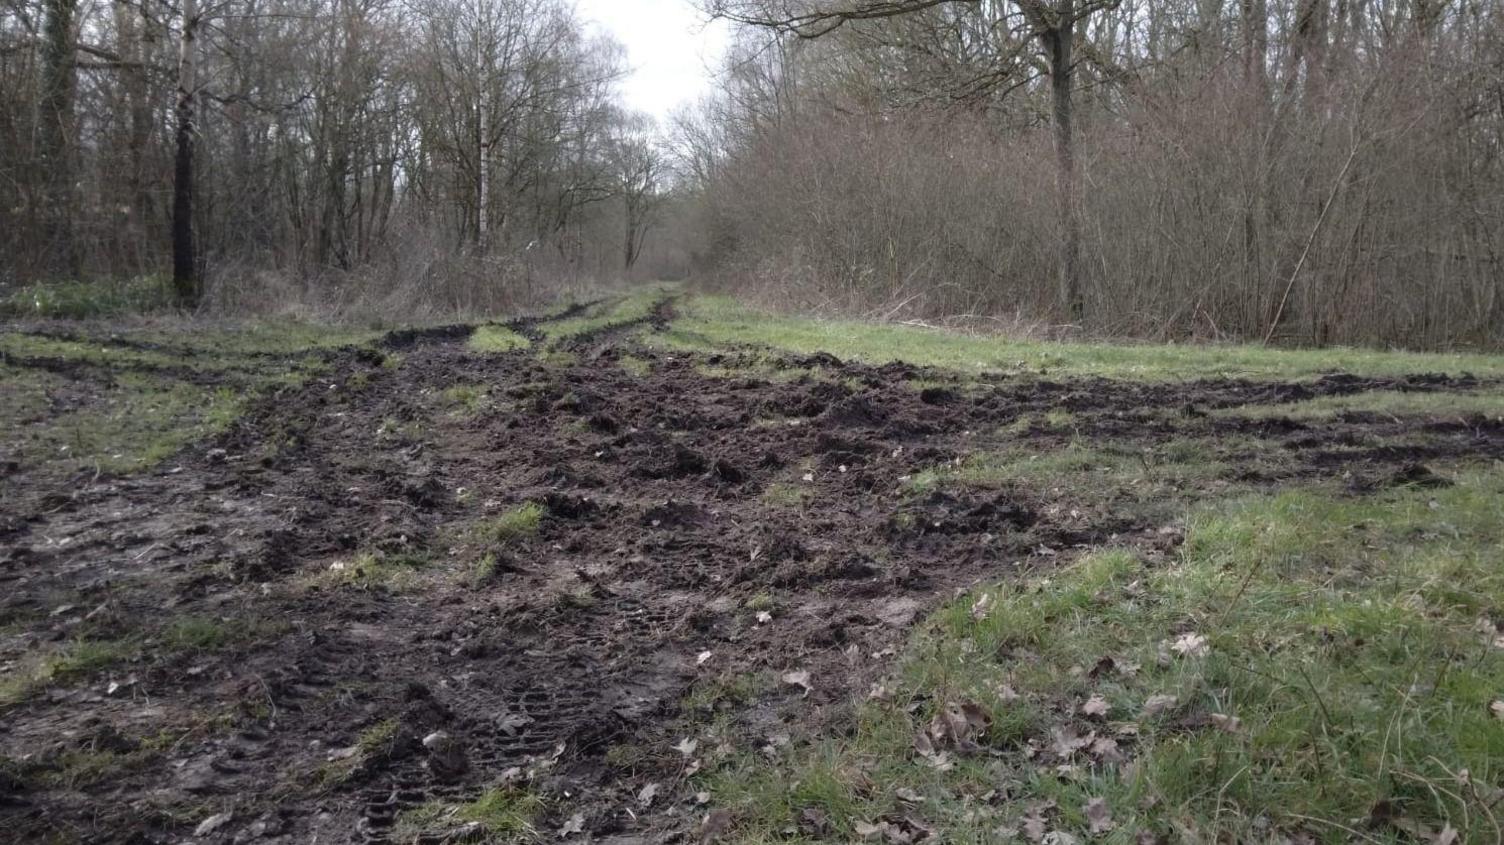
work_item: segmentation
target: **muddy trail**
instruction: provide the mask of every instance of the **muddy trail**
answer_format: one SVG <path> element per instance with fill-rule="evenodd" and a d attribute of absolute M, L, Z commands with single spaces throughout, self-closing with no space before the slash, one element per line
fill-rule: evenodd
<path fill-rule="evenodd" d="M 54 652 L 70 657 L 0 714 L 0 823 L 19 841 L 142 842 L 460 842 L 480 836 L 476 822 L 428 810 L 497 789 L 539 798 L 533 823 L 538 838 L 621 843 L 691 841 L 708 809 L 692 778 L 728 743 L 771 752 L 816 732 L 843 730 L 855 701 L 889 670 L 911 626 L 963 587 L 1056 567 L 1087 547 L 1110 542 L 1135 547 L 1150 561 L 1174 552 L 1186 504 L 1209 496 L 1333 479 L 1360 495 L 1387 485 L 1447 483 L 1429 468 L 1504 456 L 1498 421 L 1352 414 L 1319 423 L 1212 412 L 1374 390 L 1472 391 L 1476 381 L 1438 377 L 1155 385 L 1105 380 L 978 379 L 899 364 L 873 366 L 739 349 L 718 355 L 665 354 L 639 342 L 672 318 L 666 304 L 647 318 L 558 342 L 559 354 L 469 352 L 467 325 L 390 334 L 382 348 L 341 350 L 318 378 L 264 397 L 229 430 L 140 475 L 75 479 L 10 502 L 0 543 L 0 661 L 13 670 Z M 984 450 L 1060 451 L 1085 445 L 1142 461 L 1154 484 L 1088 485 L 1073 477 L 925 487 L 914 479 L 956 468 Z M 1155 475 L 1166 447 L 1199 442 L 1219 470 Z M 1040 421 L 1063 409 L 1073 416 L 1067 428 Z M 534 322 L 510 326 L 538 342 Z"/>

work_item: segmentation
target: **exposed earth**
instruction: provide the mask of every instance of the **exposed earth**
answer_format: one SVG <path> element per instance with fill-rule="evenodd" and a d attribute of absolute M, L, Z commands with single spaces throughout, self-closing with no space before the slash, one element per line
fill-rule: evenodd
<path fill-rule="evenodd" d="M 669 352 L 642 340 L 672 319 L 667 299 L 647 318 L 563 338 L 541 355 L 540 321 L 512 323 L 535 347 L 481 354 L 466 345 L 472 326 L 390 333 L 374 347 L 338 349 L 315 378 L 261 395 L 231 427 L 138 474 L 59 474 L 13 463 L 0 524 L 0 662 L 12 673 L 66 647 L 74 662 L 9 702 L 0 716 L 0 824 L 15 841 L 436 842 L 474 839 L 476 823 L 422 811 L 437 801 L 463 802 L 499 785 L 537 802 L 528 837 L 616 842 L 701 841 L 715 798 L 697 794 L 692 775 L 717 752 L 700 728 L 714 721 L 720 742 L 776 749 L 817 731 L 841 731 L 913 624 L 962 588 L 1060 565 L 1082 549 L 1111 541 L 1163 557 L 1181 540 L 1175 519 L 1186 501 L 1313 478 L 1341 479 L 1354 496 L 1389 485 L 1446 484 L 1432 469 L 1453 460 L 1504 459 L 1504 434 L 1498 419 L 1349 413 L 1318 423 L 1243 410 L 1374 389 L 1461 393 L 1492 385 L 1467 377 L 1324 378 L 1298 382 L 1209 380 L 1185 384 L 960 374 L 894 363 L 878 367 L 750 349 L 713 354 Z M 1145 483 L 1088 487 L 1033 478 L 977 488 L 924 483 L 991 449 L 1050 455 L 1072 449 L 1143 463 Z M 65 374 L 84 403 L 98 368 L 41 357 L 8 363 Z M 1176 457 L 1183 443 L 1198 444 L 1196 465 Z"/>

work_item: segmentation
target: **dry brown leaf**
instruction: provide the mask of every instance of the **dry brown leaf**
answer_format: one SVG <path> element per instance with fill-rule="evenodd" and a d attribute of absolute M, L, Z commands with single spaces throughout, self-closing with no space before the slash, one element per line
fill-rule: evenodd
<path fill-rule="evenodd" d="M 1098 797 L 1089 800 L 1084 807 L 1084 814 L 1089 823 L 1090 832 L 1094 835 L 1100 835 L 1111 831 L 1115 826 L 1111 815 L 1111 811 L 1104 798 Z"/>
<path fill-rule="evenodd" d="M 560 837 L 566 837 L 584 832 L 585 815 L 581 812 L 577 812 L 573 814 L 559 830 Z"/>
<path fill-rule="evenodd" d="M 1178 696 L 1163 694 L 1157 694 L 1149 697 L 1145 702 L 1141 718 L 1154 718 L 1178 705 Z"/>
<path fill-rule="evenodd" d="M 1209 653 L 1210 648 L 1206 637 L 1195 633 L 1187 633 L 1180 636 L 1171 646 L 1172 650 L 1184 657 L 1202 657 Z"/>
<path fill-rule="evenodd" d="M 646 784 L 637 794 L 637 800 L 642 807 L 648 807 L 652 804 L 658 793 L 660 787 L 657 782 Z"/>
<path fill-rule="evenodd" d="M 1108 714 L 1110 707 L 1105 699 L 1100 694 L 1094 694 L 1081 706 L 1081 712 L 1085 715 L 1091 717 L 1104 717 Z"/>
<path fill-rule="evenodd" d="M 1100 737 L 1093 741 L 1089 749 L 1089 753 L 1103 762 L 1120 762 L 1125 758 L 1119 749 L 1119 745 L 1117 741 L 1109 737 Z"/>
<path fill-rule="evenodd" d="M 802 687 L 805 697 L 812 691 L 812 687 L 810 683 L 810 673 L 806 670 L 796 670 L 784 674 L 782 677 L 783 682 L 788 685 Z"/>
<path fill-rule="evenodd" d="M 701 843 L 709 843 L 716 839 L 729 828 L 732 818 L 730 811 L 724 808 L 714 810 L 708 813 L 701 822 L 699 833 Z"/>
<path fill-rule="evenodd" d="M 1026 837 L 1031 841 L 1037 843 L 1042 842 L 1046 832 L 1047 824 L 1044 818 L 1036 815 L 1024 818 L 1022 822 L 1022 828 Z"/>
<path fill-rule="evenodd" d="M 973 619 L 979 621 L 985 618 L 991 609 L 992 603 L 992 597 L 990 593 L 983 592 L 973 604 L 970 612 Z"/>
<path fill-rule="evenodd" d="M 1242 727 L 1240 718 L 1226 714 L 1214 713 L 1209 716 L 1216 728 L 1227 733 L 1234 734 L 1240 733 Z"/>
<path fill-rule="evenodd" d="M 1504 720 L 1504 699 L 1494 700 L 1490 705 L 1490 710 L 1496 719 Z"/>

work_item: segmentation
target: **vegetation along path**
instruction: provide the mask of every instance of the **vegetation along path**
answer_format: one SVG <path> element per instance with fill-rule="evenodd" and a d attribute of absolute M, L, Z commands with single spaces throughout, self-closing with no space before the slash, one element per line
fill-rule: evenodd
<path fill-rule="evenodd" d="M 290 327 L 181 333 L 88 323 L 11 325 L 0 339 L 4 516 L 0 523 L 0 824 L 20 841 L 258 842 L 661 841 L 1496 841 L 1504 774 L 1504 514 L 1504 359 L 1027 344 L 918 330 L 774 318 L 722 300 L 651 288 L 536 319 L 385 333 L 324 334 Z"/>

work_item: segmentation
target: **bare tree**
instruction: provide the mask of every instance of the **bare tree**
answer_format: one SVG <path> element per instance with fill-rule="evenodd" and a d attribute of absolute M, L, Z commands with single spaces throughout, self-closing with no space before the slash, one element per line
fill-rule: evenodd
<path fill-rule="evenodd" d="M 1081 22 L 1097 11 L 1116 7 L 1118 0 L 1014 0 L 1017 17 L 1001 7 L 992 10 L 995 25 L 1037 39 L 1051 84 L 1052 117 L 1055 130 L 1056 203 L 1058 216 L 1059 300 L 1062 310 L 1078 323 L 1084 316 L 1085 307 L 1080 268 L 1081 223 L 1079 209 L 1080 184 L 1077 172 L 1072 91 L 1075 68 L 1074 49 Z M 850 0 L 838 3 L 789 5 L 758 0 L 710 0 L 706 8 L 711 14 L 743 24 L 765 27 L 810 39 L 824 37 L 851 23 L 911 15 L 953 3 L 976 5 L 980 0 Z M 1016 74 L 1018 67 L 1010 61 L 998 69 L 1004 74 Z"/>

